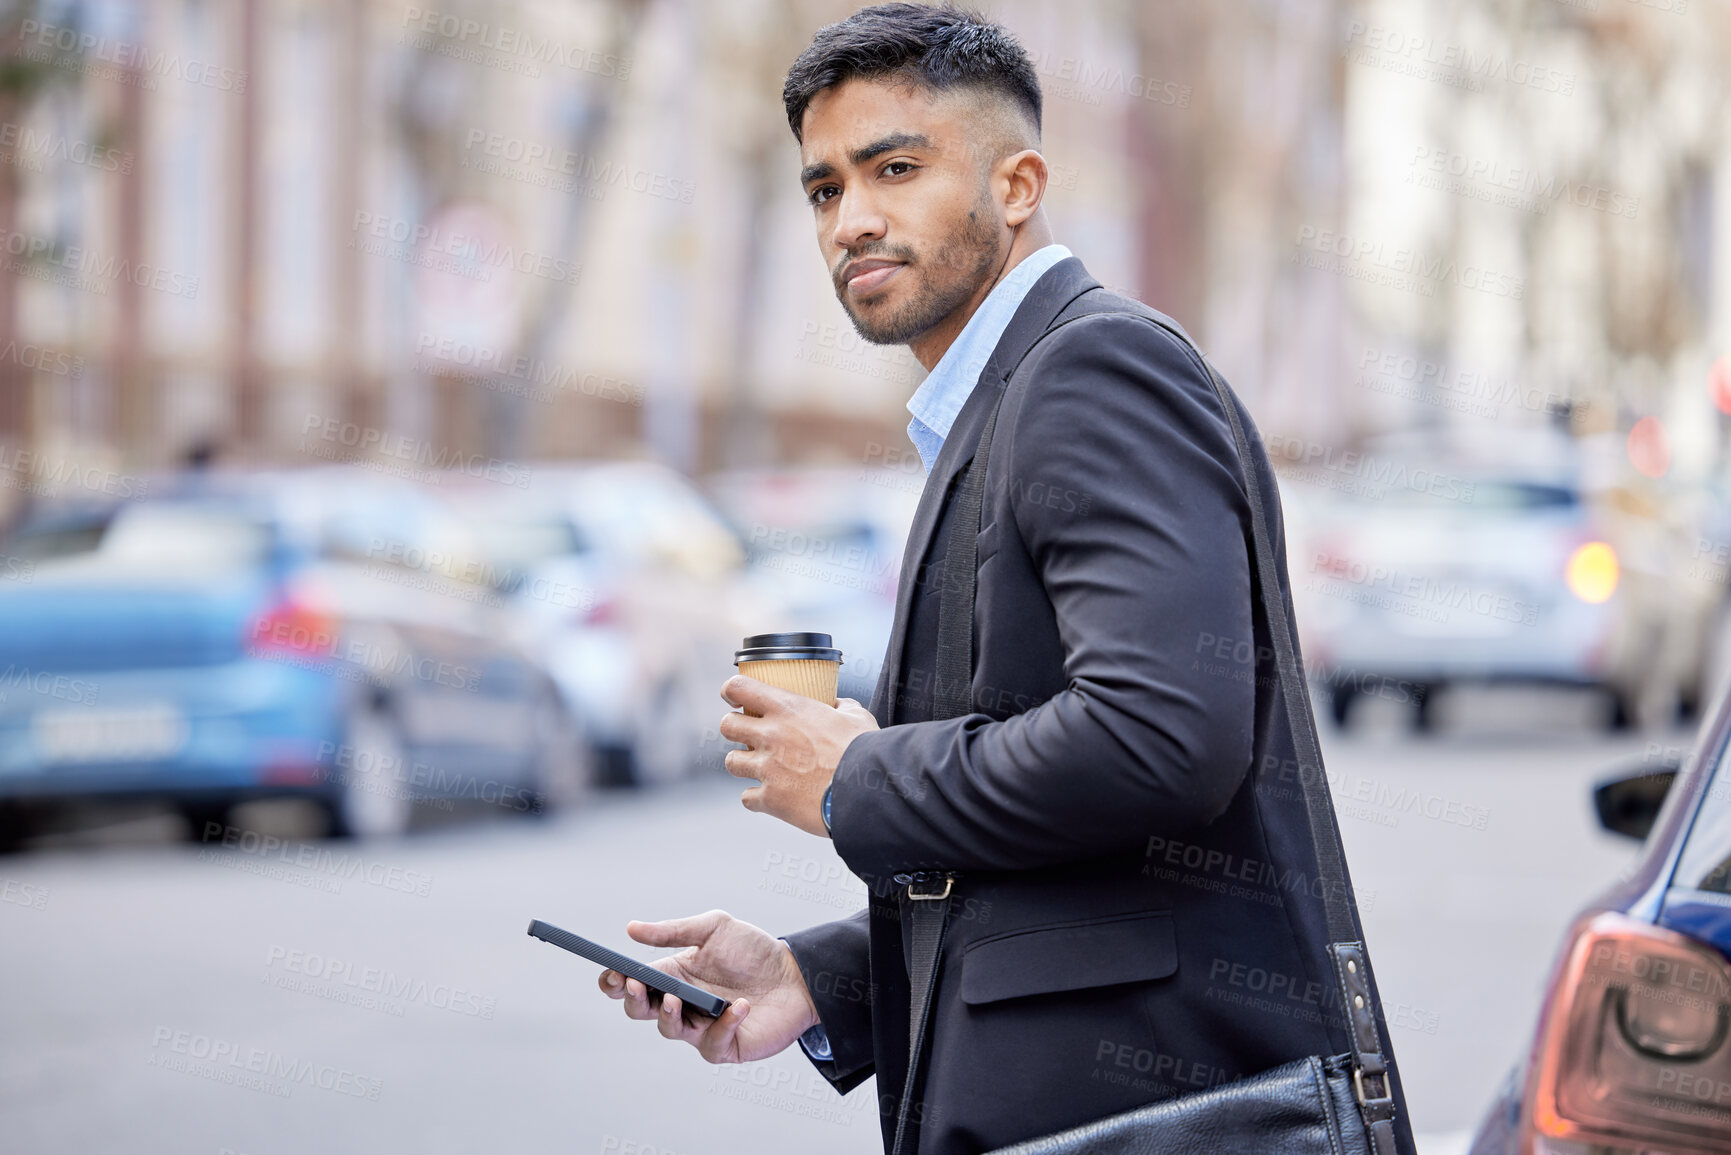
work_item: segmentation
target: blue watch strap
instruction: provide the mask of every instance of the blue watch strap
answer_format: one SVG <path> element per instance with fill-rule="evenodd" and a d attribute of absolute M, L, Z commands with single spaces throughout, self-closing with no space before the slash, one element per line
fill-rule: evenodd
<path fill-rule="evenodd" d="M 833 788 L 833 783 L 827 786 L 822 798 L 821 815 L 824 826 L 827 833 L 831 831 L 831 800 Z"/>

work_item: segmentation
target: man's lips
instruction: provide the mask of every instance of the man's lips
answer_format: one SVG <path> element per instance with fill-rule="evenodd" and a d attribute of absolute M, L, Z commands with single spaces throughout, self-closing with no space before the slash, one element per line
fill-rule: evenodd
<path fill-rule="evenodd" d="M 844 283 L 852 295 L 860 296 L 874 292 L 898 272 L 903 267 L 900 262 L 877 260 L 863 260 L 850 265 L 844 272 Z"/>

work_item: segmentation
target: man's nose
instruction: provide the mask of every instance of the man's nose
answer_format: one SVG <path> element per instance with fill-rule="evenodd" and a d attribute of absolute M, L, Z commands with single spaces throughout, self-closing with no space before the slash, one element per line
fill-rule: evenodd
<path fill-rule="evenodd" d="M 887 230 L 887 223 L 877 201 L 862 190 L 850 190 L 841 194 L 833 237 L 834 244 L 843 249 L 853 250 L 863 243 L 883 238 Z"/>

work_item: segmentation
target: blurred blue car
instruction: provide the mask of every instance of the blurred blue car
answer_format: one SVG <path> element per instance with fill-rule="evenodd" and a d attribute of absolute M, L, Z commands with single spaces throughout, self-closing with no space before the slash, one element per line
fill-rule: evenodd
<path fill-rule="evenodd" d="M 1726 764 L 1731 711 L 1723 701 L 1687 760 L 1656 747 L 1637 773 L 1602 784 L 1594 795 L 1601 823 L 1614 832 L 1646 838 L 1642 854 L 1629 876 L 1583 910 L 1567 932 L 1547 989 L 1530 1054 L 1510 1075 L 1473 1141 L 1470 1155 L 1608 1155 L 1618 1152 L 1682 1155 L 1731 1151 L 1731 765 Z"/>
<path fill-rule="evenodd" d="M 199 837 L 236 802 L 267 796 L 302 796 L 323 804 L 338 835 L 389 835 L 407 829 L 416 803 L 462 799 L 530 813 L 576 799 L 587 777 L 586 749 L 548 676 L 498 629 L 497 594 L 428 569 L 426 558 L 440 556 L 438 506 L 410 487 L 339 469 L 290 474 L 182 478 L 144 501 L 31 509 L 0 543 L 17 575 L 0 583 L 0 841 L 18 841 L 52 805 L 76 799 L 161 798 L 176 804 Z"/>

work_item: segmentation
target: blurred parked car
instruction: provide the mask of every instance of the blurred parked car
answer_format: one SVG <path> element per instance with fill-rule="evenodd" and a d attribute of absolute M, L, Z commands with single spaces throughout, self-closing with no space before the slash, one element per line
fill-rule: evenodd
<path fill-rule="evenodd" d="M 1624 727 L 1640 715 L 1674 713 L 1681 675 L 1665 663 L 1669 608 L 1665 543 L 1645 525 L 1607 517 L 1566 480 L 1505 474 L 1437 475 L 1447 486 L 1380 486 L 1372 495 L 1311 499 L 1299 518 L 1289 561 L 1307 657 L 1336 723 L 1345 726 L 1355 700 L 1370 694 L 1412 702 L 1419 727 L 1427 725 L 1434 690 L 1452 683 L 1514 681 L 1594 687 L 1609 695 L 1611 725 Z"/>
<path fill-rule="evenodd" d="M 1697 626 L 1692 632 L 1681 631 L 1696 644 L 1697 678 L 1691 689 L 1698 702 L 1716 702 L 1731 686 L 1731 468 L 1725 468 L 1701 486 L 1691 488 L 1670 503 L 1672 508 L 1689 509 L 1688 532 L 1682 535 L 1672 573 L 1689 606 L 1704 606 L 1704 612 L 1689 615 L 1687 621 Z"/>
<path fill-rule="evenodd" d="M 17 838 L 46 807 L 73 799 L 155 797 L 176 803 L 199 834 L 236 802 L 263 796 L 304 796 L 324 804 L 339 835 L 393 834 L 407 828 L 417 800 L 470 799 L 526 813 L 575 800 L 588 776 L 584 745 L 549 676 L 508 640 L 482 590 L 429 570 L 450 519 L 410 485 L 339 468 L 278 474 L 190 475 L 152 486 L 152 497 L 95 508 L 38 505 L 0 543 L 0 553 L 29 562 L 27 580 L 0 581 L 0 837 Z"/>
<path fill-rule="evenodd" d="M 747 545 L 751 576 L 782 611 L 773 628 L 779 631 L 813 631 L 829 633 L 844 655 L 837 695 L 870 703 L 891 632 L 901 559 L 919 495 L 907 473 L 884 469 L 836 468 L 735 471 L 710 478 L 709 488 Z"/>
<path fill-rule="evenodd" d="M 1685 760 L 1658 753 L 1633 773 L 1602 784 L 1594 797 L 1602 824 L 1614 832 L 1646 839 L 1641 857 L 1628 876 L 1581 912 L 1566 934 L 1545 995 L 1530 1053 L 1508 1078 L 1472 1143 L 1470 1155 L 1611 1155 L 1616 1152 L 1680 1155 L 1731 1151 L 1731 802 L 1731 767 L 1726 764 L 1731 711 L 1722 700 L 1694 753 Z"/>
<path fill-rule="evenodd" d="M 538 653 L 597 749 L 604 782 L 645 784 L 670 783 L 720 763 L 725 748 L 716 726 L 728 707 L 718 694 L 742 637 L 773 628 L 773 614 L 743 582 L 744 549 L 728 525 L 690 481 L 674 470 L 645 460 L 535 466 L 527 489 L 508 491 L 455 477 L 442 487 L 452 507 L 469 523 L 513 611 L 517 636 Z"/>

